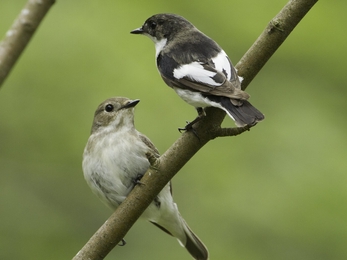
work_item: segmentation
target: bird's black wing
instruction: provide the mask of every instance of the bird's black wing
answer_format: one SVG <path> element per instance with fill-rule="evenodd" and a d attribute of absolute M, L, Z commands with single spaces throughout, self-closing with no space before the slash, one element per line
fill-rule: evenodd
<path fill-rule="evenodd" d="M 235 70 L 231 65 L 228 69 L 230 74 L 230 81 L 229 81 L 225 72 L 217 70 L 216 67 L 221 67 L 221 65 L 217 64 L 211 59 L 207 59 L 203 60 L 201 59 L 185 64 L 181 65 L 172 57 L 166 54 L 160 54 L 157 59 L 157 65 L 162 77 L 167 84 L 172 87 L 177 87 L 185 89 L 189 89 L 193 91 L 197 91 L 207 95 L 213 95 L 229 97 L 235 99 L 239 99 L 243 100 L 248 99 L 249 95 L 241 90 L 240 83 Z"/>

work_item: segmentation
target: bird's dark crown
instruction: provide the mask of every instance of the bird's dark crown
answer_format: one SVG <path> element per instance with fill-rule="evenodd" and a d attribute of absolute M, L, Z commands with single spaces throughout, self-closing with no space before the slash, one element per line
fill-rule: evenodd
<path fill-rule="evenodd" d="M 178 15 L 174 14 L 163 13 L 154 15 L 147 19 L 142 27 L 144 33 L 146 33 L 155 38 L 159 40 L 165 38 L 169 40 L 173 37 L 178 33 L 184 30 L 188 30 L 194 27 L 189 21 L 182 17 Z"/>

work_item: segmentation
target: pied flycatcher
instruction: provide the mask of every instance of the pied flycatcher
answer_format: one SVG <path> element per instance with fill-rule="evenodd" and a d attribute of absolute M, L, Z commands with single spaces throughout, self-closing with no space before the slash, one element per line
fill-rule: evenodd
<path fill-rule="evenodd" d="M 241 83 L 236 71 L 227 55 L 217 43 L 197 29 L 194 25 L 179 15 L 163 13 L 154 15 L 147 19 L 141 27 L 130 32 L 134 34 L 140 34 L 148 36 L 155 44 L 156 55 L 155 53 L 157 67 L 165 83 L 174 89 L 177 94 L 185 101 L 196 108 L 198 112 L 198 117 L 184 128 L 179 130 L 189 130 L 192 126 L 195 123 L 205 115 L 203 108 L 211 106 L 219 108 L 225 111 L 235 122 L 237 126 L 252 126 L 264 119 L 264 115 L 248 102 L 249 95 L 245 92 L 241 90 Z"/>
<path fill-rule="evenodd" d="M 134 124 L 134 108 L 139 102 L 139 100 L 129 100 L 128 98 L 117 97 L 108 99 L 99 105 L 95 113 L 91 133 L 84 151 L 83 158 L 83 170 L 85 179 L 92 190 L 104 203 L 115 210 L 124 200 L 148 169 L 150 165 L 146 155 L 147 151 L 153 153 L 159 156 L 159 152 L 153 144 L 147 137 L 136 130 Z M 204 260 L 208 260 L 208 253 L 207 249 L 197 236 L 192 232 L 185 221 L 181 216 L 176 205 L 173 200 L 171 182 L 169 182 L 145 211 L 142 216 L 161 229 L 178 239 L 179 243 L 187 249 L 194 259 Z"/>

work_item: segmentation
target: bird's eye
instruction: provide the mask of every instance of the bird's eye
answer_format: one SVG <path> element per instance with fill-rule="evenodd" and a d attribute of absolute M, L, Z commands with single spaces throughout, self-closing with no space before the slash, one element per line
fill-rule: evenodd
<path fill-rule="evenodd" d="M 149 23 L 148 24 L 151 29 L 155 29 L 157 25 L 157 23 L 153 21 L 149 21 Z"/>
<path fill-rule="evenodd" d="M 114 110 L 114 106 L 111 104 L 107 104 L 105 107 L 105 111 L 108 112 L 112 112 Z"/>

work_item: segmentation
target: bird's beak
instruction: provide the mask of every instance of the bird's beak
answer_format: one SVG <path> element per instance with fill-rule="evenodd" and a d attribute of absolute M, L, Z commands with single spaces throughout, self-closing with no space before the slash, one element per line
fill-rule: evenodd
<path fill-rule="evenodd" d="M 129 33 L 134 34 L 143 34 L 144 32 L 143 28 L 141 27 L 139 28 L 138 28 L 134 30 L 133 30 Z"/>
<path fill-rule="evenodd" d="M 122 107 L 121 108 L 121 109 L 132 108 L 130 107 L 134 107 L 141 101 L 138 99 L 134 100 L 133 100 L 128 103 Z"/>

